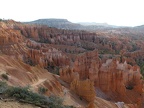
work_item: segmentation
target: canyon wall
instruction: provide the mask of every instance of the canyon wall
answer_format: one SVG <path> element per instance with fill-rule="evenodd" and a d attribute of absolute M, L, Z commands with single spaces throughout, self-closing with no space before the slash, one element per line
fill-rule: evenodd
<path fill-rule="evenodd" d="M 120 62 L 120 59 L 109 59 L 104 63 L 102 63 L 98 56 L 98 52 L 96 51 L 91 51 L 93 52 L 88 52 L 84 54 L 79 55 L 77 59 L 76 59 L 72 68 L 72 70 L 70 69 L 65 70 L 63 69 L 60 75 L 61 79 L 62 79 L 67 82 L 74 86 L 72 89 L 74 91 L 79 95 L 82 96 L 82 94 L 85 95 L 87 94 L 87 91 L 83 90 L 85 84 L 85 86 L 89 84 L 90 87 L 90 85 L 92 86 L 93 84 L 93 89 L 95 86 L 95 94 L 101 97 L 100 91 L 98 90 L 97 89 L 97 88 L 101 90 L 107 98 L 113 101 L 122 101 L 126 103 L 132 103 L 130 102 L 136 103 L 142 99 L 142 93 L 143 83 L 142 76 L 140 73 L 140 68 L 137 66 L 132 66 L 126 63 L 128 62 L 124 61 L 126 62 Z M 74 79 L 72 75 L 75 73 L 77 73 L 77 76 L 79 76 L 79 79 L 77 80 Z M 87 83 L 87 81 L 91 82 L 92 83 Z M 111 95 L 115 95 L 117 97 L 115 97 Z M 82 91 L 84 92 L 79 92 L 79 90 Z M 85 99 L 88 101 L 89 101 L 89 99 Z M 91 91 L 92 94 L 91 95 L 94 93 L 92 92 Z M 106 100 L 108 99 L 106 98 L 105 98 Z M 141 103 L 140 101 L 139 104 Z"/>
<path fill-rule="evenodd" d="M 96 33 L 74 30 L 62 30 L 54 28 L 50 28 L 46 26 L 30 25 L 18 23 L 13 21 L 8 21 L 4 22 L 0 22 L 0 61 L 1 73 L 8 74 L 9 78 L 8 83 L 12 85 L 20 85 L 24 86 L 28 84 L 32 85 L 34 90 L 38 90 L 38 87 L 43 87 L 48 88 L 49 91 L 45 94 L 49 95 L 50 94 L 63 95 L 63 88 L 60 82 L 65 85 L 68 84 L 67 88 L 79 95 L 80 99 L 84 99 L 91 103 L 90 106 L 96 103 L 95 101 L 98 97 L 102 98 L 106 100 L 115 102 L 122 101 L 128 104 L 134 103 L 140 106 L 142 102 L 142 94 L 143 82 L 142 77 L 140 73 L 140 68 L 136 64 L 137 60 L 142 61 L 141 58 L 143 54 L 143 48 L 144 44 L 140 37 L 136 41 L 135 38 L 137 38 L 130 35 L 122 36 L 121 34 L 111 31 L 103 32 L 99 31 Z M 60 74 L 60 80 L 58 76 L 54 76 L 48 72 L 50 70 L 53 74 L 55 69 L 56 68 L 61 70 L 55 74 Z M 2 76 L 0 80 L 3 80 Z M 105 58 L 101 57 L 104 56 Z"/>

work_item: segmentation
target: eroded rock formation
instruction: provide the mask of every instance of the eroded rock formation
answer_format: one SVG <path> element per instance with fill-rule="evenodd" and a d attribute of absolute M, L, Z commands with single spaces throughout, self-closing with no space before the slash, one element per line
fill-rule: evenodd
<path fill-rule="evenodd" d="M 75 59 L 73 70 L 74 68 L 74 72 L 78 72 L 80 76 L 80 79 L 85 79 L 89 78 L 89 79 L 94 81 L 94 77 L 98 76 L 96 75 L 98 71 L 98 69 L 100 66 L 100 59 L 98 57 L 98 52 L 96 51 L 92 51 L 94 52 L 89 52 L 82 54 L 76 58 L 76 61 Z"/>
<path fill-rule="evenodd" d="M 7 83 L 11 85 L 18 86 L 25 86 L 29 85 L 33 88 L 32 89 L 36 90 L 40 87 L 42 86 L 48 89 L 48 93 L 49 95 L 51 94 L 62 95 L 63 93 L 61 84 L 58 82 L 52 74 L 48 73 L 48 71 L 38 66 L 33 67 L 26 64 L 21 61 L 19 61 L 8 56 L 5 56 L 1 55 L 0 58 L 0 80 L 6 81 L 5 80 L 2 76 L 2 74 L 3 74 L 7 75 L 8 79 L 7 78 Z"/>
<path fill-rule="evenodd" d="M 141 63 L 141 58 L 143 54 L 143 48 L 144 44 L 141 40 L 141 35 L 136 41 L 134 36 L 121 36 L 121 34 L 111 31 L 91 33 L 85 31 L 71 30 L 62 30 L 54 28 L 50 28 L 46 26 L 30 25 L 23 24 L 15 22 L 10 20 L 11 21 L 0 22 L 0 73 L 8 74 L 9 79 L 7 82 L 12 85 L 19 85 L 24 86 L 28 84 L 32 85 L 34 90 L 38 90 L 38 87 L 44 87 L 48 89 L 47 95 L 54 94 L 64 96 L 64 90 L 70 89 L 80 96 L 81 100 L 82 98 L 90 102 L 89 107 L 101 107 L 97 103 L 99 100 L 100 105 L 104 107 L 107 106 L 112 106 L 116 105 L 108 102 L 109 101 L 117 102 L 122 101 L 129 104 L 132 103 L 137 104 L 138 107 L 141 107 L 142 99 L 142 90 L 143 82 L 139 67 L 135 65 L 138 59 Z M 60 71 L 60 78 L 49 73 L 47 70 L 54 67 L 64 67 Z M 69 92 L 65 95 L 70 97 L 65 99 L 75 100 L 69 94 L 73 95 Z M 106 105 L 101 104 L 106 102 L 97 98 L 99 97 L 107 100 Z M 99 55 L 97 50 L 93 50 L 98 48 L 100 55 Z M 100 59 L 99 56 L 106 56 L 103 58 Z M 70 88 L 65 82 L 72 86 Z M 67 88 L 61 86 L 62 83 Z M 1 76 L 0 80 L 4 80 Z M 77 53 L 79 55 L 76 57 Z M 44 68 L 48 69 L 46 70 L 42 68 Z"/>
<path fill-rule="evenodd" d="M 88 101 L 89 102 L 95 101 L 94 100 L 96 95 L 95 91 L 94 84 L 93 82 L 87 79 L 88 80 L 84 80 L 82 81 L 74 79 L 71 83 L 71 90 L 78 94 L 80 96 L 81 100 L 82 98 Z"/>
<path fill-rule="evenodd" d="M 72 68 L 68 66 L 67 66 L 63 68 L 61 68 L 59 74 L 60 72 L 60 78 L 64 81 L 70 83 L 74 80 L 74 79 L 79 80 L 79 74 L 78 73 L 73 71 L 73 68 Z"/>
<path fill-rule="evenodd" d="M 98 88 L 104 92 L 105 96 L 108 96 L 109 99 L 115 101 L 123 101 L 127 103 L 131 103 L 132 102 L 137 104 L 138 100 L 142 99 L 142 87 L 143 85 L 142 80 L 142 76 L 140 73 L 140 68 L 137 66 L 132 66 L 126 63 L 128 62 L 124 61 L 126 62 L 122 62 L 118 61 L 121 59 L 109 59 L 104 63 L 102 63 L 98 56 L 98 55 L 97 51 L 89 52 L 79 56 L 78 57 L 74 63 L 73 70 L 71 71 L 70 69 L 64 70 L 60 73 L 75 73 L 75 72 L 79 74 L 79 81 L 77 80 L 75 80 L 70 84 L 74 86 L 72 90 L 74 91 L 81 96 L 82 94 L 86 95 L 87 91 L 80 92 L 77 90 L 78 88 L 82 91 L 83 87 L 83 84 L 81 84 L 81 80 L 85 80 L 82 82 L 86 84 L 84 85 L 88 85 L 89 84 L 85 82 L 88 80 L 85 79 L 90 79 L 87 81 L 92 82 L 90 83 L 94 82 L 94 86 L 97 88 Z M 61 78 L 65 81 L 70 83 L 73 78 L 71 77 L 70 77 L 67 79 L 68 76 L 72 76 L 72 74 L 60 74 Z M 97 95 L 101 97 L 99 90 L 96 94 Z M 112 94 L 117 96 L 117 98 L 112 96 Z M 71 79 L 71 80 L 68 79 L 72 78 Z M 80 87 L 81 87 L 82 87 L 81 90 Z M 92 93 L 91 95 L 94 93 L 90 92 Z M 139 104 L 141 103 L 140 101 Z"/>

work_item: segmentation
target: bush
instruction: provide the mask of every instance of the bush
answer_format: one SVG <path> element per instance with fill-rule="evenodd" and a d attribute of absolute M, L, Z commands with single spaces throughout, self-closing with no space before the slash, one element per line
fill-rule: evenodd
<path fill-rule="evenodd" d="M 44 105 L 48 103 L 44 100 L 46 100 L 45 97 L 40 95 L 36 93 L 34 93 L 31 91 L 26 87 L 12 87 L 6 91 L 6 93 L 8 97 L 12 97 L 18 100 L 21 100 L 28 101 L 37 105 Z"/>
<path fill-rule="evenodd" d="M 63 104 L 61 103 L 63 103 L 63 99 L 60 98 L 56 96 L 52 95 L 51 96 L 50 95 L 48 99 L 49 103 L 49 107 L 52 108 L 62 108 Z"/>
<path fill-rule="evenodd" d="M 37 105 L 44 106 L 48 106 L 48 108 L 74 108 L 71 106 L 64 106 L 63 104 L 63 100 L 61 98 L 54 95 L 48 97 L 35 93 L 34 93 L 27 88 L 29 87 L 12 87 L 6 91 L 7 96 L 10 97 L 14 98 L 18 100 L 22 100 L 28 102 L 29 104 L 29 102 L 34 104 Z M 42 92 L 46 90 L 45 88 L 41 88 L 41 90 Z"/>
<path fill-rule="evenodd" d="M 46 93 L 48 89 L 43 87 L 39 87 L 38 90 L 39 93 L 41 94 L 45 94 Z"/>
<path fill-rule="evenodd" d="M 49 103 L 48 107 L 51 108 L 75 108 L 73 106 L 69 106 L 63 105 L 63 99 L 54 95 L 52 95 L 48 97 L 47 100 Z"/>
<path fill-rule="evenodd" d="M 8 76 L 5 74 L 0 75 L 2 76 L 2 78 L 8 81 Z"/>
<path fill-rule="evenodd" d="M 49 66 L 45 68 L 50 72 L 54 74 L 59 75 L 59 69 L 61 69 L 57 66 L 51 65 L 47 65 Z"/>
<path fill-rule="evenodd" d="M 54 95 L 49 96 L 49 97 L 38 94 L 33 92 L 29 90 L 29 87 L 12 87 L 8 86 L 5 82 L 1 82 L 0 80 L 0 93 L 4 95 L 6 99 L 6 97 L 8 98 L 10 97 L 22 102 L 29 103 L 40 106 L 40 107 L 57 108 L 73 108 L 73 106 L 67 106 L 63 105 L 63 99 L 61 99 L 61 98 Z M 45 92 L 46 90 L 46 88 L 41 87 L 40 90 L 41 92 Z"/>
<path fill-rule="evenodd" d="M 8 88 L 8 84 L 7 86 L 6 82 L 1 82 L 0 80 L 0 92 L 1 94 L 5 92 Z"/>

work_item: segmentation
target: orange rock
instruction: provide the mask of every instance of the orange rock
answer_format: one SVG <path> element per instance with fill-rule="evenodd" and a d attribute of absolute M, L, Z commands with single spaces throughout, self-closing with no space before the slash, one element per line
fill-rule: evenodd
<path fill-rule="evenodd" d="M 88 80 L 82 80 L 84 81 L 76 80 L 76 79 L 72 81 L 71 86 L 71 90 L 73 91 L 80 96 L 81 99 L 84 99 L 88 101 L 89 102 L 94 101 L 96 95 L 95 91 L 94 84 L 93 82 L 87 79 Z"/>
<path fill-rule="evenodd" d="M 98 57 L 98 52 L 96 51 L 91 51 L 93 52 L 88 52 L 81 55 L 77 57 L 74 63 L 74 67 L 72 68 L 74 68 L 74 72 L 78 72 L 80 76 L 80 79 L 84 79 L 91 78 L 89 79 L 93 80 L 97 78 L 98 69 L 100 65 L 100 59 Z"/>
<path fill-rule="evenodd" d="M 97 108 L 94 102 L 90 102 L 87 107 L 88 108 Z"/>
<path fill-rule="evenodd" d="M 80 92 L 79 91 L 80 87 L 82 90 L 83 88 L 84 87 L 80 86 L 82 81 L 84 82 L 87 79 L 89 79 L 89 82 L 93 83 L 94 81 L 94 86 L 99 88 L 107 95 L 108 92 L 112 93 L 115 95 L 116 93 L 118 98 L 113 98 L 112 96 L 108 97 L 111 99 L 123 101 L 128 103 L 132 102 L 131 101 L 135 103 L 138 98 L 143 98 L 140 96 L 142 93 L 142 86 L 143 86 L 141 78 L 140 70 L 138 66 L 132 66 L 126 63 L 128 62 L 124 61 L 126 62 L 119 62 L 119 59 L 107 59 L 105 63 L 101 63 L 101 61 L 98 57 L 98 55 L 97 51 L 91 51 L 93 52 L 88 52 L 77 57 L 72 68 L 66 67 L 62 69 L 60 73 L 61 79 L 69 83 L 71 83 L 72 87 L 71 85 L 72 90 L 76 92 L 78 95 L 83 96 L 81 93 L 86 94 L 87 92 L 86 91 Z M 74 80 L 73 75 L 73 73 L 78 73 L 79 77 L 79 80 Z M 132 97 L 128 99 L 127 98 L 127 97 Z M 131 95 L 131 94 L 135 94 L 136 95 Z M 91 96 L 93 94 L 92 92 Z M 78 88 L 77 86 L 78 84 Z M 130 93 L 129 91 L 130 89 Z"/>
<path fill-rule="evenodd" d="M 70 83 L 75 79 L 79 80 L 79 74 L 77 72 L 73 72 L 73 68 L 70 68 L 69 66 L 65 66 L 67 67 L 61 68 L 59 74 L 60 72 L 60 78 L 64 81 Z"/>

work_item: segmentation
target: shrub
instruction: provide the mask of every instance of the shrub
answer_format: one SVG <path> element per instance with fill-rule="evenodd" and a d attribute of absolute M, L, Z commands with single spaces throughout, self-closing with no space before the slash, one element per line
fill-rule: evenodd
<path fill-rule="evenodd" d="M 40 105 L 44 105 L 48 103 L 44 100 L 46 100 L 45 97 L 36 93 L 34 93 L 31 91 L 26 87 L 12 87 L 6 91 L 7 96 L 10 97 L 16 98 L 17 100 L 21 100 L 28 101 L 35 104 Z"/>
<path fill-rule="evenodd" d="M 69 106 L 63 105 L 63 99 L 57 96 L 53 95 L 52 95 L 48 97 L 47 98 L 48 103 L 49 101 L 48 107 L 51 108 L 75 108 L 73 106 Z"/>
<path fill-rule="evenodd" d="M 73 106 L 67 106 L 63 105 L 63 99 L 61 99 L 61 98 L 54 95 L 49 96 L 49 97 L 38 94 L 33 92 L 29 90 L 29 87 L 12 87 L 8 86 L 5 82 L 0 82 L 0 92 L 6 96 L 4 97 L 10 98 L 8 97 L 12 98 L 15 98 L 16 100 L 24 102 L 33 104 L 37 105 L 41 107 L 48 108 L 46 107 L 51 108 L 73 108 Z M 46 91 L 46 88 L 41 87 L 40 91 L 41 89 L 41 93 L 42 92 Z"/>
<path fill-rule="evenodd" d="M 39 93 L 41 94 L 45 94 L 46 93 L 48 89 L 43 87 L 39 87 L 38 90 Z"/>
<path fill-rule="evenodd" d="M 0 75 L 2 76 L 2 78 L 8 81 L 8 76 L 5 74 Z"/>
<path fill-rule="evenodd" d="M 1 94 L 5 92 L 8 88 L 8 84 L 7 86 L 6 82 L 4 82 L 0 81 L 0 92 Z"/>
<path fill-rule="evenodd" d="M 56 96 L 52 95 L 48 97 L 49 105 L 50 108 L 62 108 L 63 104 L 61 103 L 63 103 L 63 99 L 60 98 Z"/>
<path fill-rule="evenodd" d="M 27 88 L 29 87 L 12 87 L 8 89 L 5 93 L 6 93 L 8 97 L 10 97 L 14 98 L 18 100 L 22 100 L 29 103 L 29 102 L 35 104 L 35 105 L 44 106 L 48 106 L 48 108 L 74 108 L 71 106 L 64 106 L 63 103 L 63 99 L 61 99 L 61 98 L 54 95 L 48 97 L 35 93 L 34 93 Z M 46 89 L 42 87 L 42 89 L 41 87 L 42 92 L 46 90 Z"/>
<path fill-rule="evenodd" d="M 57 66 L 51 65 L 47 65 L 49 66 L 45 68 L 50 72 L 54 74 L 59 75 L 59 69 L 61 69 Z"/>

